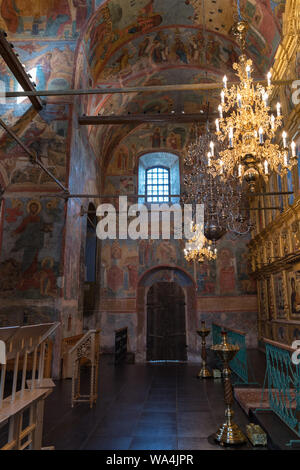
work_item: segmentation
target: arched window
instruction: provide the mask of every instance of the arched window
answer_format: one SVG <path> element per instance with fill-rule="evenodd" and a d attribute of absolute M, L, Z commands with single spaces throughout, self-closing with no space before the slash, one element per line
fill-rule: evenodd
<path fill-rule="evenodd" d="M 180 194 L 180 182 L 179 159 L 177 155 L 165 152 L 154 152 L 152 153 L 145 154 L 139 158 L 138 181 L 138 192 L 140 196 L 145 196 L 139 198 L 139 203 L 176 203 L 180 201 L 180 197 L 173 197 Z"/>
<path fill-rule="evenodd" d="M 153 202 L 170 202 L 170 169 L 158 166 L 146 170 L 146 202 L 152 203 Z"/>

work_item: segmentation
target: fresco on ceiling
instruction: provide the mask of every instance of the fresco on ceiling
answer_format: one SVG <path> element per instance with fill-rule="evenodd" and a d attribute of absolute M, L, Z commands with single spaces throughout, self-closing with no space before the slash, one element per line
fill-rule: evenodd
<path fill-rule="evenodd" d="M 69 106 L 62 103 L 58 105 L 53 105 L 49 104 L 37 115 L 31 106 L 21 117 L 17 117 L 17 120 L 11 128 L 23 142 L 27 145 L 29 149 L 37 153 L 43 164 L 62 182 L 66 182 L 66 158 L 69 117 Z M 44 172 L 34 165 L 29 162 L 29 157 L 19 145 L 14 141 L 8 138 L 6 134 L 2 134 L 0 141 L 0 171 L 10 188 L 31 190 L 32 185 L 51 186 L 54 184 Z"/>
<path fill-rule="evenodd" d="M 233 1 L 230 9 L 227 2 L 216 0 L 212 8 L 210 4 L 205 10 L 206 29 L 208 33 L 207 58 L 202 57 L 204 52 L 197 47 L 203 40 L 201 29 L 177 28 L 173 25 L 203 26 L 203 17 L 202 6 L 193 1 L 180 1 L 176 4 L 159 0 L 149 0 L 139 1 L 125 0 L 121 2 L 111 1 L 101 6 L 85 36 L 85 46 L 94 81 L 99 77 L 107 61 L 113 62 L 104 73 L 105 79 L 118 72 L 124 75 L 130 73 L 130 66 L 134 63 L 136 68 L 145 69 L 143 62 L 154 65 L 166 63 L 173 63 L 186 65 L 191 62 L 200 64 L 204 60 L 216 67 L 224 62 L 229 66 L 236 57 L 236 51 L 232 48 L 223 35 L 227 36 L 232 26 L 232 9 L 237 7 Z M 266 60 L 266 54 L 273 56 L 280 40 L 278 16 L 282 15 L 282 5 L 268 2 L 261 0 L 246 0 L 242 8 L 243 14 L 252 24 L 248 40 L 249 48 L 254 55 L 258 65 L 263 66 Z M 171 35 L 169 30 L 163 30 L 172 26 Z"/>
<path fill-rule="evenodd" d="M 78 37 L 81 31 L 92 12 L 92 0 L 49 0 L 45 1 L 13 0 L 2 0 L 0 11 L 0 26 L 11 35 L 9 36 L 34 38 L 38 37 L 61 38 L 67 39 Z"/>
<path fill-rule="evenodd" d="M 204 44 L 205 39 L 202 30 L 188 28 L 175 28 L 175 27 L 153 32 L 132 41 L 113 54 L 109 60 L 105 63 L 105 67 L 100 74 L 100 70 L 94 72 L 94 64 L 90 63 L 94 79 L 109 80 L 116 76 L 121 81 L 126 80 L 136 75 L 143 73 L 146 79 L 150 77 L 154 70 L 166 67 L 180 67 L 193 66 L 202 67 L 209 66 L 218 69 L 222 68 L 222 73 L 228 73 L 232 72 L 232 64 L 238 60 L 238 48 L 233 45 L 232 41 L 208 33 L 206 51 L 204 47 L 199 48 L 199 44 Z M 96 66 L 99 67 L 98 61 Z"/>
<path fill-rule="evenodd" d="M 3 244 L 1 249 L 0 266 L 0 297 L 5 298 L 17 298 L 40 299 L 58 296 L 60 292 L 61 258 L 62 241 L 64 226 L 64 202 L 59 198 L 44 199 L 15 198 L 17 199 L 6 199 L 5 205 L 3 231 Z"/>

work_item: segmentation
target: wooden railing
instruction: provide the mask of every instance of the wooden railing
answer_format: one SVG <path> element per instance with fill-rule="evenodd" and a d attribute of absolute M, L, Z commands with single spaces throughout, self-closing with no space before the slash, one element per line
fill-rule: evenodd
<path fill-rule="evenodd" d="M 128 327 L 124 327 L 115 331 L 115 364 L 119 364 L 123 362 L 126 358 L 127 354 L 128 330 Z"/>
<path fill-rule="evenodd" d="M 72 365 L 71 358 L 69 353 L 70 351 L 78 342 L 84 335 L 84 333 L 81 333 L 81 334 L 69 337 L 67 337 L 62 340 L 61 351 L 62 363 L 61 372 L 61 376 L 63 379 L 68 378 L 72 378 Z"/>
<path fill-rule="evenodd" d="M 300 438 L 300 364 L 295 364 L 292 357 L 295 350 L 287 345 L 263 338 L 266 350 L 266 375 L 263 390 L 267 389 L 269 404 L 272 411 L 276 413 L 283 422 Z M 292 440 L 285 445 L 291 446 L 296 441 L 299 445 L 299 440 Z"/>
<path fill-rule="evenodd" d="M 89 330 L 69 351 L 70 362 L 72 365 L 72 398 L 71 403 L 73 408 L 75 403 L 82 402 L 89 402 L 91 408 L 96 401 L 98 396 L 98 371 L 100 351 L 100 330 Z M 89 394 L 85 395 L 81 394 L 81 388 L 80 384 L 81 380 L 81 365 L 84 364 L 90 366 L 90 385 Z"/>
<path fill-rule="evenodd" d="M 3 432 L 2 437 L 7 442 L 0 448 L 4 450 L 42 449 L 42 442 L 44 400 L 51 392 L 54 384 L 50 378 L 44 378 L 46 347 L 46 343 L 49 337 L 58 327 L 59 323 L 49 323 L 29 326 L 0 328 L 0 341 L 2 354 L 0 354 L 1 371 L 0 388 L 0 427 Z M 13 370 L 12 382 L 8 377 L 7 369 L 8 363 Z M 28 375 L 28 366 L 31 362 L 30 373 Z M 22 370 L 19 374 L 20 364 L 22 364 Z M 29 375 L 31 379 L 27 380 Z"/>
<path fill-rule="evenodd" d="M 46 378 L 50 378 L 51 376 L 52 357 L 53 349 L 53 342 L 49 337 L 45 342 L 44 366 L 44 377 Z M 33 359 L 32 355 L 28 355 L 27 358 L 27 372 L 32 371 L 33 365 Z M 8 360 L 6 366 L 6 371 L 11 373 L 14 369 L 14 360 Z M 24 358 L 20 356 L 19 360 L 18 369 L 20 372 L 23 368 L 24 364 L 23 365 Z M 37 361 L 39 360 L 39 350 L 38 352 Z"/>

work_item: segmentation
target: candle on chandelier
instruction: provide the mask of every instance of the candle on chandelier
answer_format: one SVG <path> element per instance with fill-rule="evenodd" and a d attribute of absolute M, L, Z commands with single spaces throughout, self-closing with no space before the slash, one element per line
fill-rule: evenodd
<path fill-rule="evenodd" d="M 282 133 L 283 143 L 283 147 L 286 148 L 287 148 L 287 134 L 285 131 Z"/>
<path fill-rule="evenodd" d="M 292 140 L 291 146 L 292 152 L 292 156 L 295 157 L 296 157 L 296 143 L 293 141 Z"/>
<path fill-rule="evenodd" d="M 246 67 L 247 78 L 249 79 L 251 76 L 251 67 L 252 66 L 248 65 Z"/>
<path fill-rule="evenodd" d="M 219 132 L 220 132 L 219 120 L 217 118 L 215 122 L 216 124 L 216 131 Z"/>
<path fill-rule="evenodd" d="M 243 165 L 239 164 L 238 169 L 238 176 L 241 177 L 242 175 L 242 166 Z"/>
<path fill-rule="evenodd" d="M 214 143 L 211 141 L 210 143 L 211 155 L 212 156 L 214 156 Z"/>
<path fill-rule="evenodd" d="M 237 102 L 239 107 L 243 106 L 242 105 L 242 101 L 241 96 L 240 94 L 237 94 Z"/>
<path fill-rule="evenodd" d="M 221 96 L 221 101 L 223 105 L 225 102 L 225 94 L 223 90 L 222 89 Z"/>
<path fill-rule="evenodd" d="M 281 114 L 281 107 L 280 103 L 277 103 L 277 116 L 279 117 Z"/>
<path fill-rule="evenodd" d="M 218 109 L 219 111 L 220 117 L 222 120 L 223 116 L 223 112 L 222 107 L 223 106 L 219 105 Z"/>
<path fill-rule="evenodd" d="M 266 108 L 267 107 L 268 97 L 268 93 L 265 92 L 263 95 L 263 100 L 265 104 Z"/>
<path fill-rule="evenodd" d="M 264 139 L 263 136 L 264 132 L 262 127 L 260 127 L 259 130 L 259 143 L 262 144 L 264 143 Z"/>
<path fill-rule="evenodd" d="M 232 149 L 233 145 L 233 128 L 231 127 L 229 131 L 229 145 Z"/>
<path fill-rule="evenodd" d="M 226 74 L 223 78 L 223 82 L 225 90 L 227 87 L 227 82 L 228 80 Z"/>
<path fill-rule="evenodd" d="M 272 75 L 270 71 L 269 71 L 267 75 L 268 83 L 268 87 L 272 86 L 271 85 L 271 79 Z"/>
<path fill-rule="evenodd" d="M 220 160 L 220 174 L 223 174 L 223 164 L 224 164 L 222 160 Z"/>
<path fill-rule="evenodd" d="M 266 159 L 264 162 L 264 171 L 267 176 L 268 174 L 268 163 Z"/>
<path fill-rule="evenodd" d="M 273 131 L 275 128 L 275 117 L 272 113 L 271 118 L 271 127 Z"/>
<path fill-rule="evenodd" d="M 208 155 L 208 167 L 212 166 L 211 165 L 211 152 L 208 152 L 207 157 Z"/>

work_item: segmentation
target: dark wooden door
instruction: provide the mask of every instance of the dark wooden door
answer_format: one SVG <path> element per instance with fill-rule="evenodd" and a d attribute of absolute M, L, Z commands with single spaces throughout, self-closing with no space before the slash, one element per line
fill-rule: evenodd
<path fill-rule="evenodd" d="M 185 304 L 184 293 L 182 289 L 177 283 L 163 282 L 156 282 L 149 290 L 147 298 L 147 361 L 170 360 L 176 360 L 183 361 L 187 360 L 186 345 Z"/>

